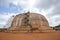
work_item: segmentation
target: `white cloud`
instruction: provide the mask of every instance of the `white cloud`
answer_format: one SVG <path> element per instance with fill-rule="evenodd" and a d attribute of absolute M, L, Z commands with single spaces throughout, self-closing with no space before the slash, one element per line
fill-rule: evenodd
<path fill-rule="evenodd" d="M 60 15 L 56 15 L 54 16 L 53 16 L 48 19 L 50 26 L 55 26 L 60 24 Z"/>
<path fill-rule="evenodd" d="M 10 0 L 10 2 L 16 5 L 19 5 L 24 7 L 24 9 L 22 10 L 27 11 L 34 12 L 38 12 L 39 14 L 40 10 L 36 7 L 36 4 L 39 3 L 37 2 L 41 0 Z"/>
<path fill-rule="evenodd" d="M 20 14 L 18 13 L 9 13 L 7 14 L 0 14 L 0 26 L 4 27 L 7 23 L 9 21 L 7 20 L 11 20 L 8 18 L 10 18 L 14 15 L 15 17 L 16 14 Z"/>
<path fill-rule="evenodd" d="M 60 6 L 59 5 L 58 3 L 60 3 L 59 1 L 56 0 L 56 1 L 53 0 L 53 1 L 52 0 L 6 0 L 4 1 L 4 4 L 9 4 L 9 3 L 12 3 L 15 4 L 16 6 L 22 6 L 23 7 L 23 11 L 20 13 L 27 12 L 27 11 L 30 11 L 30 12 L 36 12 L 36 13 L 39 13 L 45 16 L 48 20 L 50 25 L 54 26 L 60 23 L 59 19 L 60 15 L 55 15 L 55 16 L 53 16 L 54 15 L 53 13 L 56 11 L 58 11 L 58 10 Z M 0 16 L 0 19 L 8 20 L 8 19 L 11 15 L 14 15 L 15 13 L 10 13 L 6 15 L 2 15 L 0 14 L 1 16 Z M 0 24 L 5 24 L 5 22 L 0 23 Z M 50 14 L 53 14 L 53 15 L 50 15 Z M 57 7 L 58 5 L 59 7 Z M 58 20 L 57 22 L 56 20 Z M 56 8 L 56 9 L 55 8 Z M 58 9 L 57 8 L 58 8 Z M 57 9 L 57 10 L 56 9 Z M 54 11 L 53 11 L 54 10 Z M 60 12 L 60 11 L 59 11 Z M 58 12 L 57 13 L 58 13 Z"/>

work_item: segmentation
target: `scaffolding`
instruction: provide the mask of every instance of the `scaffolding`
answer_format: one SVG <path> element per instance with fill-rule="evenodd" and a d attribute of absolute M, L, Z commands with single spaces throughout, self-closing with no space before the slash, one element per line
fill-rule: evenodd
<path fill-rule="evenodd" d="M 11 24 L 15 16 L 13 16 L 9 18 L 5 26 L 3 27 L 6 28 L 12 27 L 11 26 Z"/>

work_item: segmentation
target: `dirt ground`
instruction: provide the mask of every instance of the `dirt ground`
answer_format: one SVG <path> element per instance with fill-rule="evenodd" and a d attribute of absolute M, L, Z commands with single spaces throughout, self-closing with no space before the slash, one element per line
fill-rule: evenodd
<path fill-rule="evenodd" d="M 0 40 L 60 40 L 60 32 L 56 32 L 46 33 L 8 33 L 0 32 Z"/>

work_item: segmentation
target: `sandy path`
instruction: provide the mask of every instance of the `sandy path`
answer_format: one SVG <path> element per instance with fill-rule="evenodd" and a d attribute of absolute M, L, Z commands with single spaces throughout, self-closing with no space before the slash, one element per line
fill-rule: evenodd
<path fill-rule="evenodd" d="M 60 32 L 47 33 L 6 33 L 0 32 L 0 40 L 60 40 Z"/>

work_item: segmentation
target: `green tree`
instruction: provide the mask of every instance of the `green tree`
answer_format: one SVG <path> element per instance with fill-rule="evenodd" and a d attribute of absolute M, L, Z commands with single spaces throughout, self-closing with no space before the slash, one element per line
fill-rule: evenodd
<path fill-rule="evenodd" d="M 59 25 L 55 26 L 56 27 L 60 27 L 60 23 Z"/>

